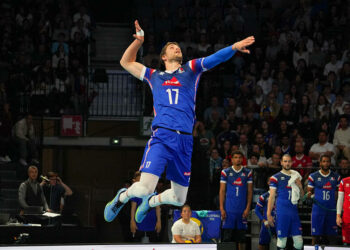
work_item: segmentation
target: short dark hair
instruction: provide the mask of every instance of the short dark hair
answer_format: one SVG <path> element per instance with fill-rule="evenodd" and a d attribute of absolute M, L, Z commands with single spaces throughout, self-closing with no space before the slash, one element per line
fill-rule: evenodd
<path fill-rule="evenodd" d="M 167 47 L 170 45 L 174 44 L 179 47 L 181 46 L 176 42 L 167 42 L 163 47 L 160 53 L 160 61 L 161 65 L 164 65 L 164 63 L 162 59 L 162 56 L 165 55 Z"/>
<path fill-rule="evenodd" d="M 324 155 L 321 155 L 319 160 L 320 162 L 324 159 L 322 158 L 329 158 L 327 159 L 331 160 L 331 157 L 328 155 L 323 154 Z"/>
<path fill-rule="evenodd" d="M 190 208 L 189 204 L 184 204 L 181 208 L 181 212 L 182 212 L 184 208 L 188 207 L 190 210 L 191 211 L 192 211 L 191 206 Z"/>
<path fill-rule="evenodd" d="M 235 155 L 242 155 L 240 156 L 244 157 L 243 153 L 241 151 L 237 150 L 233 152 L 232 153 L 232 157 Z"/>

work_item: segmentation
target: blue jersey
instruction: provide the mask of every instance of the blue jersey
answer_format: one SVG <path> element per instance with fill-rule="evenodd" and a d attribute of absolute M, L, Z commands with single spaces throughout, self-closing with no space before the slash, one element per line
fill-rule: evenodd
<path fill-rule="evenodd" d="M 147 214 L 144 220 L 140 223 L 136 223 L 138 230 L 141 231 L 146 232 L 151 231 L 155 231 L 155 228 L 157 220 L 156 213 L 156 209 L 151 209 Z M 142 202 L 142 199 L 137 197 L 131 198 L 132 199 L 130 200 L 136 203 L 137 203 L 136 209 Z"/>
<path fill-rule="evenodd" d="M 247 187 L 248 183 L 252 183 L 252 170 L 248 169 L 249 168 L 242 167 L 240 171 L 236 171 L 231 167 L 223 170 L 222 169 L 220 183 L 226 183 L 225 209 L 226 212 L 231 213 L 243 213 L 246 207 L 247 201 L 247 193 L 248 189 Z"/>
<path fill-rule="evenodd" d="M 267 220 L 267 209 L 268 201 L 270 193 L 268 192 L 265 193 L 261 195 L 260 196 L 257 202 L 255 210 L 256 215 L 258 216 L 260 220 L 264 220 L 263 219 Z M 275 208 L 273 207 L 271 214 L 274 218 L 275 215 Z M 263 214 L 262 215 L 261 210 L 263 210 Z"/>
<path fill-rule="evenodd" d="M 288 186 L 288 182 L 291 177 L 281 172 L 278 172 L 270 178 L 270 188 L 277 189 L 276 192 L 276 211 L 277 215 L 279 214 L 283 214 L 291 212 L 297 212 L 297 205 L 292 204 L 291 200 L 292 194 L 292 190 L 290 186 Z"/>
<path fill-rule="evenodd" d="M 332 209 L 336 209 L 336 199 L 335 195 L 340 183 L 341 177 L 336 173 L 332 171 L 326 176 L 321 173 L 321 171 L 318 171 L 311 174 L 308 178 L 308 187 L 312 188 L 314 189 L 315 199 L 318 203 L 327 208 Z M 314 202 L 313 208 L 316 211 L 322 211 L 327 212 L 315 203 Z"/>
<path fill-rule="evenodd" d="M 154 119 L 152 125 L 153 130 L 159 127 L 163 127 L 189 133 L 192 133 L 195 116 L 195 108 L 196 94 L 198 87 L 199 80 L 201 76 L 202 72 L 206 70 L 203 66 L 203 58 L 192 60 L 182 66 L 172 73 L 168 73 L 164 71 L 159 71 L 145 67 L 145 72 L 142 78 L 144 82 L 148 83 L 153 93 L 154 111 Z"/>
<path fill-rule="evenodd" d="M 200 77 L 203 72 L 214 67 L 220 63 L 227 61 L 229 59 L 235 54 L 236 50 L 232 50 L 232 46 L 228 46 L 207 57 L 191 60 L 173 72 L 171 73 L 148 68 L 144 67 L 143 71 L 141 74 L 140 79 L 147 83 L 150 87 L 153 93 L 154 111 L 154 119 L 152 125 L 153 130 L 159 127 L 163 127 L 189 133 L 192 133 L 195 116 L 195 110 L 196 94 Z"/>

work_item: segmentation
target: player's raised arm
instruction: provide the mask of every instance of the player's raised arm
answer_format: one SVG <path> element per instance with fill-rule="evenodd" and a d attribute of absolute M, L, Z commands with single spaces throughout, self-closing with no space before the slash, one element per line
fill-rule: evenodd
<path fill-rule="evenodd" d="M 232 45 L 222 49 L 209 56 L 204 58 L 203 61 L 203 67 L 206 69 L 210 69 L 218 65 L 219 64 L 224 62 L 228 60 L 234 55 L 237 50 L 243 53 L 247 53 L 250 54 L 250 51 L 246 48 L 251 45 L 255 42 L 255 40 L 254 36 L 250 36 L 240 41 L 235 43 Z"/>
<path fill-rule="evenodd" d="M 135 39 L 129 46 L 124 53 L 120 61 L 121 66 L 127 71 L 131 74 L 137 78 L 142 80 L 143 76 L 143 71 L 146 67 L 140 63 L 136 62 L 136 59 L 137 53 L 139 49 L 142 45 L 144 41 L 144 33 L 139 24 L 137 20 L 135 22 L 135 26 L 136 34 L 133 35 Z"/>

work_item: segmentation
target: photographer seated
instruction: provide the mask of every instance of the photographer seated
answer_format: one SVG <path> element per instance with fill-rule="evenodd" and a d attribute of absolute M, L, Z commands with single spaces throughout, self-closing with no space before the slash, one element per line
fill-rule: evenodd
<path fill-rule="evenodd" d="M 20 185 L 18 192 L 19 198 L 19 203 L 21 207 L 21 210 L 20 215 L 27 213 L 26 210 L 29 210 L 32 206 L 32 208 L 36 207 L 40 207 L 46 211 L 51 211 L 48 206 L 43 192 L 42 188 L 37 181 L 38 174 L 38 170 L 37 167 L 32 165 L 28 167 L 28 174 L 29 178 L 24 182 Z M 35 211 L 33 212 L 29 212 L 31 213 L 38 214 L 43 211 Z"/>
<path fill-rule="evenodd" d="M 63 209 L 64 205 L 64 197 L 69 196 L 73 194 L 72 190 L 64 183 L 58 175 L 57 173 L 53 172 L 48 172 L 48 178 L 44 177 L 42 182 L 40 184 L 43 190 L 45 196 L 48 203 L 49 209 L 54 212 L 61 213 Z"/>

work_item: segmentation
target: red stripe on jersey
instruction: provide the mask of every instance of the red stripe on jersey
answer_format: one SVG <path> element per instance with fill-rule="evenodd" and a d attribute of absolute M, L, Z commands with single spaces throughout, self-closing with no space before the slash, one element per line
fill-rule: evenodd
<path fill-rule="evenodd" d="M 264 201 L 264 198 L 261 196 L 260 195 L 259 200 Z"/>
<path fill-rule="evenodd" d="M 314 182 L 313 178 L 310 176 L 308 178 L 309 181 Z"/>
<path fill-rule="evenodd" d="M 273 175 L 270 179 L 271 182 L 278 183 L 278 181 Z"/>
<path fill-rule="evenodd" d="M 152 75 L 156 70 L 154 69 L 150 69 L 150 80 Z"/>
<path fill-rule="evenodd" d="M 221 172 L 221 176 L 227 177 L 226 173 L 223 171 Z"/>
<path fill-rule="evenodd" d="M 248 174 L 248 178 L 252 176 L 252 172 L 251 170 Z"/>
<path fill-rule="evenodd" d="M 191 60 L 191 68 L 194 73 L 195 71 L 195 60 Z"/>

